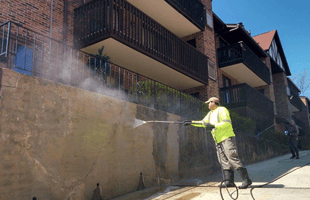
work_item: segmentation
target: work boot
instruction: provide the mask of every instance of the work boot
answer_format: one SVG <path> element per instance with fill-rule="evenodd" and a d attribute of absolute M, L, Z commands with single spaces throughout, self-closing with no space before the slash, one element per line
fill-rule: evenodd
<path fill-rule="evenodd" d="M 237 170 L 239 174 L 242 179 L 242 185 L 238 187 L 240 188 L 238 189 L 245 189 L 249 187 L 252 183 L 252 182 L 249 178 L 248 172 L 247 172 L 246 168 L 240 167 L 242 168 L 238 168 Z"/>
<path fill-rule="evenodd" d="M 296 157 L 295 155 L 291 155 L 293 156 L 289 158 L 292 159 Z"/>
<path fill-rule="evenodd" d="M 234 171 L 232 170 L 225 170 L 223 171 L 224 173 L 224 179 L 226 180 L 223 184 L 222 186 L 225 187 L 235 187 L 234 180 Z"/>

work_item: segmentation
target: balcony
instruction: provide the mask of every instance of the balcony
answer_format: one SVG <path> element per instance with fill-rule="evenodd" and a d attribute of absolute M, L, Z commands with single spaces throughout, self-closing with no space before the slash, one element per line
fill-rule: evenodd
<path fill-rule="evenodd" d="M 302 105 L 303 103 L 299 96 L 300 91 L 296 85 L 288 78 L 288 94 L 290 101 L 290 102 L 292 106 L 292 112 L 298 112 L 302 110 Z"/>
<path fill-rule="evenodd" d="M 166 28 L 173 33 L 179 37 L 183 37 L 200 31 L 204 30 L 205 26 L 205 9 L 203 4 L 198 0 L 190 0 L 192 1 L 184 0 L 158 0 L 154 1 L 132 0 L 126 0 L 130 3 L 143 12 Z"/>
<path fill-rule="evenodd" d="M 274 113 L 273 102 L 267 98 L 262 94 L 253 88 L 248 85 L 244 83 L 245 84 L 236 85 L 229 87 L 220 89 L 220 94 L 221 104 L 225 105 L 228 108 L 232 108 L 243 107 L 248 106 L 256 109 L 263 113 L 273 117 Z"/>
<path fill-rule="evenodd" d="M 242 42 L 237 43 L 224 47 L 217 49 L 218 56 L 219 68 L 232 76 L 242 83 L 246 83 L 252 87 L 257 87 L 271 84 L 270 75 L 270 70 L 250 48 Z"/>
<path fill-rule="evenodd" d="M 97 54 L 98 49 L 104 46 L 104 53 L 110 57 L 112 62 L 125 68 L 143 75 L 174 88 L 181 90 L 208 84 L 208 73 L 207 68 L 208 58 L 203 54 L 191 46 L 169 31 L 153 19 L 149 17 L 127 1 L 123 0 L 95 0 L 74 10 L 74 38 L 75 46 L 85 52 L 92 54 Z"/>

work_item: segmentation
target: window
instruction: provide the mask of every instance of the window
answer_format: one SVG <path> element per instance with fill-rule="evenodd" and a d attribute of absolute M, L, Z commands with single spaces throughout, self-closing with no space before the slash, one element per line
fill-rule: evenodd
<path fill-rule="evenodd" d="M 195 38 L 191 40 L 186 41 L 188 42 L 187 43 L 194 47 L 195 49 L 196 47 L 196 39 Z"/>
<path fill-rule="evenodd" d="M 225 88 L 226 87 L 230 87 L 231 85 L 231 79 L 230 79 L 227 77 L 223 75 L 223 87 Z"/>
<path fill-rule="evenodd" d="M 208 60 L 208 69 L 209 77 L 214 80 L 216 80 L 216 74 L 215 63 L 210 60 Z"/>
<path fill-rule="evenodd" d="M 230 90 L 228 89 L 224 91 L 223 96 L 224 94 L 223 99 L 223 101 L 228 104 L 230 101 L 230 95 L 231 97 L 230 92 Z M 227 77 L 223 75 L 223 87 L 226 88 L 231 86 L 231 79 L 230 79 Z"/>
<path fill-rule="evenodd" d="M 206 12 L 207 17 L 206 15 L 207 23 L 207 25 L 211 27 L 212 29 L 213 27 L 213 19 L 211 14 L 207 13 Z"/>
<path fill-rule="evenodd" d="M 219 48 L 220 48 L 224 47 L 228 45 L 227 42 L 226 42 L 221 38 L 219 38 Z"/>
<path fill-rule="evenodd" d="M 291 91 L 289 87 L 286 87 L 287 92 L 287 96 L 291 97 L 289 96 L 291 96 Z"/>
<path fill-rule="evenodd" d="M 264 95 L 265 95 L 265 93 L 264 89 L 259 89 L 258 92 L 259 92 Z"/>
<path fill-rule="evenodd" d="M 27 75 L 31 75 L 32 74 L 33 58 L 33 50 L 29 48 L 22 45 L 19 45 L 17 49 L 16 54 L 13 60 L 14 64 L 13 70 L 17 72 L 22 73 Z"/>
<path fill-rule="evenodd" d="M 195 92 L 197 93 L 192 93 L 191 96 L 192 96 L 199 99 L 200 97 L 199 92 Z"/>

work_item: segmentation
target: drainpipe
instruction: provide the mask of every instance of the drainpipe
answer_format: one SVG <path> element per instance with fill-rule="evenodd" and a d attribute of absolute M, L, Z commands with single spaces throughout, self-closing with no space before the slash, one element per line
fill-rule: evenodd
<path fill-rule="evenodd" d="M 51 6 L 50 11 L 50 30 L 49 37 L 52 38 L 52 23 L 53 19 L 52 21 L 53 15 L 53 0 L 51 0 L 51 4 L 50 8 Z"/>

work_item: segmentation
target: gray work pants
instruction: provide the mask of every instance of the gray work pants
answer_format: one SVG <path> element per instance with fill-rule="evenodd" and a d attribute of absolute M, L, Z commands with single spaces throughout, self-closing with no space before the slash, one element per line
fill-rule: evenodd
<path fill-rule="evenodd" d="M 239 158 L 237 149 L 235 141 L 235 137 L 230 137 L 220 143 L 216 144 L 217 148 L 217 154 L 219 162 L 222 166 L 222 169 L 225 170 L 232 170 L 232 168 L 237 169 L 243 167 L 243 166 Z"/>
<path fill-rule="evenodd" d="M 289 136 L 289 147 L 292 154 L 292 156 L 296 157 L 295 156 L 299 157 L 299 151 L 297 145 L 297 136 Z"/>

